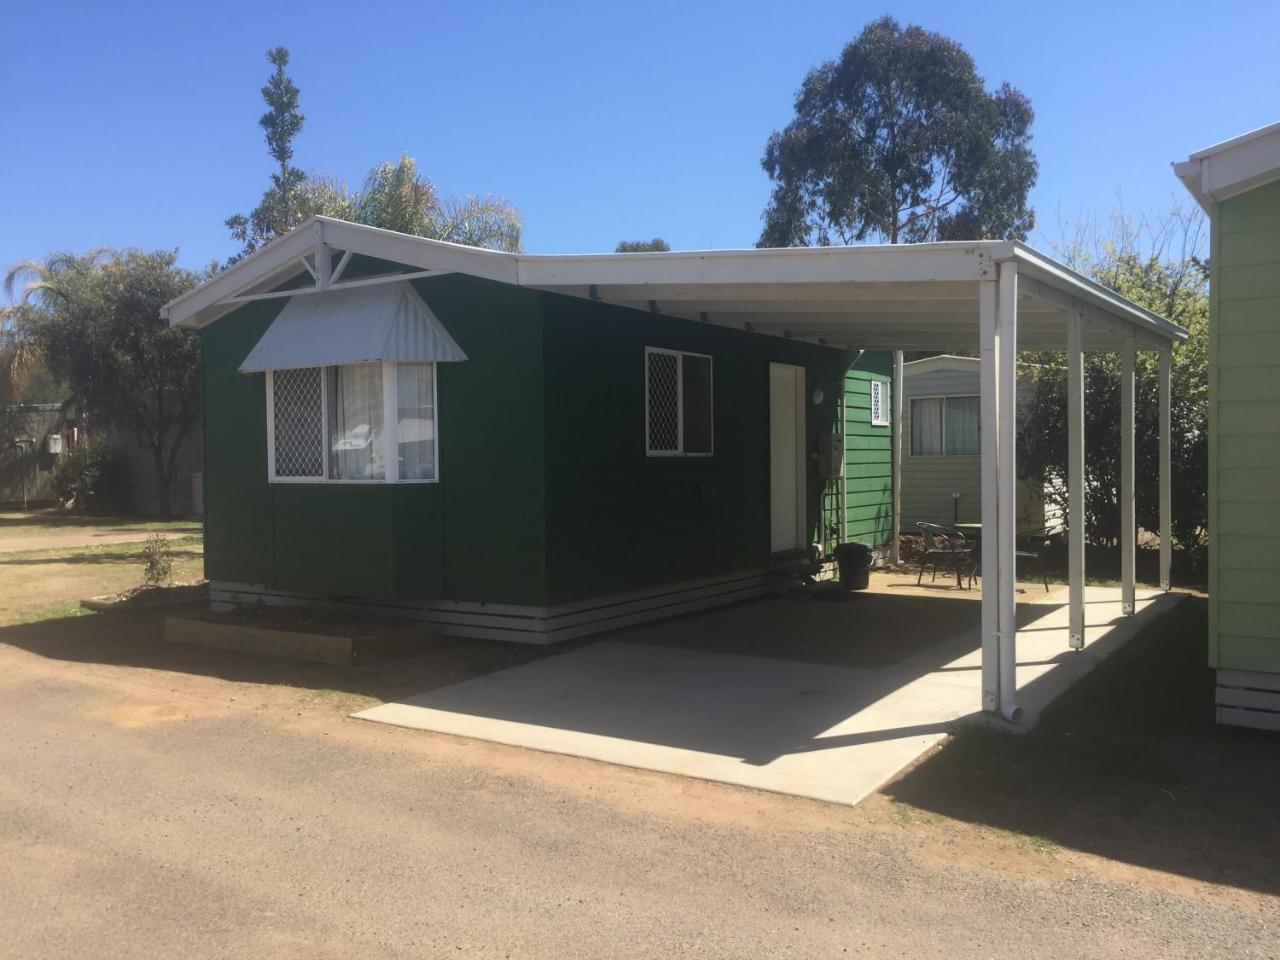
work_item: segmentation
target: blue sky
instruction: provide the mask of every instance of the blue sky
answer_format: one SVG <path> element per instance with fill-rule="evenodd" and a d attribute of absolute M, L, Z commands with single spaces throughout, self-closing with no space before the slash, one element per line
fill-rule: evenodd
<path fill-rule="evenodd" d="M 182 262 L 195 268 L 235 251 L 221 221 L 257 202 L 271 168 L 257 121 L 268 46 L 288 46 L 307 124 L 296 142 L 298 166 L 358 182 L 373 163 L 408 152 L 447 194 L 493 192 L 515 201 L 525 220 L 525 248 L 532 253 L 610 251 L 618 240 L 664 236 L 676 249 L 748 247 L 755 242 L 770 186 L 758 163 L 766 137 L 790 118 L 793 96 L 807 70 L 838 52 L 870 20 L 886 12 L 951 36 L 969 50 L 990 87 L 1007 80 L 1029 96 L 1038 115 L 1033 130 L 1041 171 L 1032 199 L 1042 223 L 1032 242 L 1047 243 L 1059 206 L 1069 219 L 1105 213 L 1121 190 L 1129 210 L 1166 206 L 1181 192 L 1168 163 L 1225 137 L 1280 119 L 1276 58 L 1280 4 L 1259 2 L 959 3 L 783 3 L 325 3 L 143 3 L 124 0 L 109 4 L 47 2 L 26 7 L 0 41 L 0 86 L 7 94 L 0 163 L 0 266 L 56 250 L 99 246 L 180 247 Z"/>

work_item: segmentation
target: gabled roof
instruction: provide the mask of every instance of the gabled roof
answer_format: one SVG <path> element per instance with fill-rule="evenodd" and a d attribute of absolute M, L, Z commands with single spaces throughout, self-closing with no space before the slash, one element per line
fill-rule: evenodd
<path fill-rule="evenodd" d="M 1109 351 L 1131 336 L 1144 348 L 1161 348 L 1186 338 L 1185 330 L 1029 247 L 1013 240 L 751 250 L 536 256 L 466 247 L 316 216 L 165 307 L 165 315 L 173 324 L 198 328 L 255 299 L 305 296 L 364 285 L 456 273 L 677 317 L 844 348 L 977 350 L 980 280 L 995 280 L 999 263 L 1017 264 L 1019 300 L 1019 346 L 1024 349 L 1060 349 L 1065 347 L 1067 319 L 1074 314 L 1085 320 L 1085 349 Z M 347 281 L 341 277 L 352 254 L 397 264 L 402 272 Z M 314 285 L 280 289 L 310 273 Z"/>
<path fill-rule="evenodd" d="M 1191 154 L 1187 161 L 1173 163 L 1174 172 L 1204 209 L 1211 212 L 1214 204 L 1280 179 L 1280 121 L 1230 139 Z"/>
<path fill-rule="evenodd" d="M 907 362 L 904 366 L 904 375 L 908 376 L 942 370 L 976 371 L 980 364 L 980 358 L 942 354 Z"/>

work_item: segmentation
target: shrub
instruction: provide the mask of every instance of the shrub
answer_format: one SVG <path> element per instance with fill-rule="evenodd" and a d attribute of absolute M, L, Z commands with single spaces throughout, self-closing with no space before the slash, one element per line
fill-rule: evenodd
<path fill-rule="evenodd" d="M 81 441 L 72 449 L 59 456 L 51 475 L 51 484 L 56 497 L 66 506 L 78 511 L 91 513 L 117 510 L 123 505 L 123 467 L 119 453 L 102 441 Z"/>
<path fill-rule="evenodd" d="M 172 581 L 173 554 L 168 539 L 162 534 L 156 531 L 145 542 L 142 553 L 143 561 L 143 583 L 147 586 L 159 586 Z"/>

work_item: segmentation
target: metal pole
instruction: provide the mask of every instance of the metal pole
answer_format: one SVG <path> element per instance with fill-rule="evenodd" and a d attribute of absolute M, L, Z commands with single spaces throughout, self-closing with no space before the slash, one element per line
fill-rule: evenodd
<path fill-rule="evenodd" d="M 895 567 L 900 561 L 902 439 L 903 393 L 903 380 L 904 372 L 903 351 L 895 350 L 893 356 L 892 407 L 891 415 L 892 423 L 892 530 L 891 562 Z"/>
<path fill-rule="evenodd" d="M 1171 519 L 1172 510 L 1171 504 L 1171 347 L 1160 351 L 1159 362 L 1159 433 L 1160 437 L 1159 462 L 1159 577 L 1161 590 L 1168 591 L 1170 587 L 1171 554 L 1172 546 Z"/>
<path fill-rule="evenodd" d="M 1068 498 L 1069 644 L 1072 649 L 1082 649 L 1085 642 L 1085 530 L 1084 507 L 1084 465 L 1085 455 L 1084 432 L 1083 333 L 1083 316 L 1077 311 L 1068 322 Z"/>
<path fill-rule="evenodd" d="M 1136 345 L 1132 337 L 1126 337 L 1121 350 L 1122 367 L 1120 388 L 1121 398 L 1121 460 L 1120 497 L 1122 614 L 1129 615 L 1135 612 L 1135 565 L 1136 559 L 1135 470 L 1135 383 Z"/>
<path fill-rule="evenodd" d="M 981 524 L 984 536 L 981 557 L 981 588 L 982 708 L 993 713 L 999 710 L 999 679 L 998 600 L 999 580 L 996 544 L 998 511 L 997 462 L 998 417 L 997 338 L 997 281 L 979 280 L 980 384 L 980 491 Z"/>
<path fill-rule="evenodd" d="M 998 523 L 999 583 L 1000 708 L 1005 719 L 1017 723 L 1022 712 L 1017 704 L 1016 683 L 1016 476 L 1015 461 L 1016 439 L 1016 385 L 1018 268 L 1014 260 L 999 263 L 999 293 L 997 306 L 999 403 L 998 428 Z"/>

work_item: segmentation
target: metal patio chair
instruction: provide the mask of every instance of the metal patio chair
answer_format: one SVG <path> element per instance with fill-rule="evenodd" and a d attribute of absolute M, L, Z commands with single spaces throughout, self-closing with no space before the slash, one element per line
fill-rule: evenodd
<path fill-rule="evenodd" d="M 924 544 L 917 584 L 920 585 L 927 567 L 932 566 L 933 570 L 932 582 L 936 582 L 936 576 L 940 566 L 955 572 L 958 587 L 963 587 L 963 571 L 966 566 L 972 568 L 973 548 L 962 533 L 952 528 L 937 524 L 919 521 L 916 525 L 921 532 Z"/>
<path fill-rule="evenodd" d="M 1028 559 L 1034 561 L 1040 574 L 1046 592 L 1050 592 L 1042 553 L 1049 547 L 1051 538 L 1053 534 L 1051 528 L 1044 528 L 1037 531 L 1018 535 L 1015 539 L 1015 563 Z"/>
<path fill-rule="evenodd" d="M 1054 532 L 1050 527 L 1029 533 L 1017 534 L 1015 538 L 1015 563 L 1019 563 L 1023 560 L 1030 560 L 1034 561 L 1043 583 L 1045 591 L 1049 592 L 1046 569 L 1044 564 L 1043 553 L 1050 545 Z M 981 552 L 979 548 L 973 552 L 973 561 L 969 578 L 969 586 L 972 587 L 980 572 L 981 560 Z"/>

